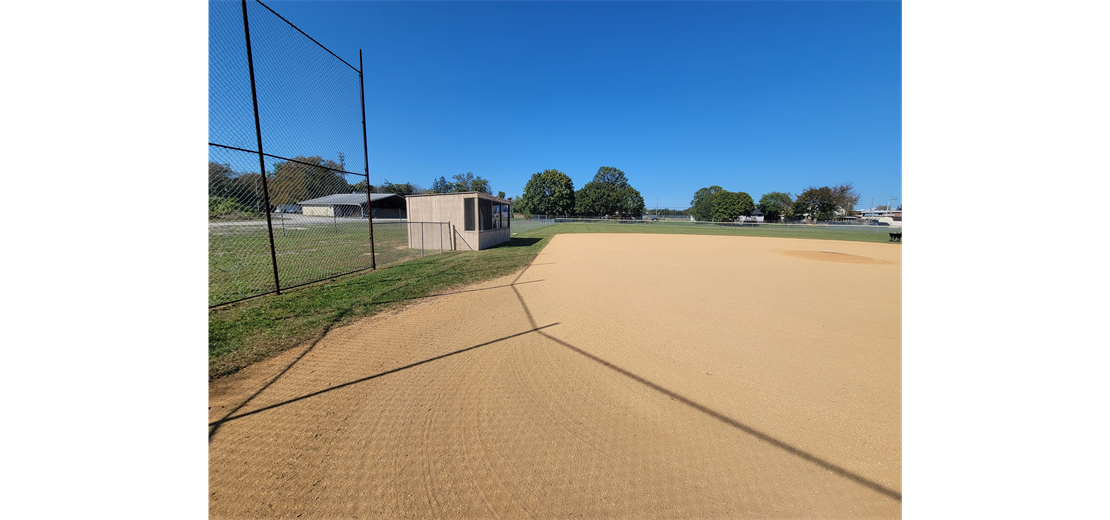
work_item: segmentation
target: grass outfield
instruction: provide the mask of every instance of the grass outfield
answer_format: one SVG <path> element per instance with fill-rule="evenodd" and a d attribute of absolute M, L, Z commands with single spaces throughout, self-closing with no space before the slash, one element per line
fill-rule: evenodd
<path fill-rule="evenodd" d="M 290 287 L 356 271 L 371 268 L 369 232 L 366 220 L 343 219 L 334 224 L 288 225 L 283 229 L 276 221 L 274 232 L 275 250 L 282 287 Z M 264 225 L 226 225 L 209 228 L 209 305 L 214 305 L 274 291 L 274 284 L 268 236 Z M 376 254 L 379 267 L 421 257 L 421 250 L 408 248 L 406 223 L 378 223 L 374 225 Z M 426 224 L 426 233 L 433 233 L 432 226 Z"/>
<path fill-rule="evenodd" d="M 516 234 L 512 240 L 498 247 L 478 252 L 449 251 L 420 258 L 418 251 L 394 248 L 395 254 L 381 244 L 402 243 L 405 239 L 403 230 L 393 237 L 383 227 L 375 226 L 380 265 L 386 265 L 382 255 L 397 254 L 393 266 L 297 288 L 281 295 L 273 295 L 209 309 L 209 377 L 214 378 L 233 373 L 252 363 L 310 340 L 318 339 L 333 328 L 424 297 L 449 292 L 454 288 L 510 274 L 528 265 L 556 233 L 653 233 L 758 236 L 887 242 L 887 230 L 867 233 L 814 226 L 803 229 L 782 229 L 778 226 L 762 226 L 750 228 L 677 224 L 561 223 Z M 359 257 L 366 241 L 364 229 L 344 231 L 341 227 L 339 235 L 319 232 L 305 236 L 300 246 L 309 249 L 330 239 L 341 241 L 327 245 L 328 258 L 334 261 L 336 256 Z M 268 249 L 253 258 L 255 269 L 271 277 Z M 230 238 L 210 236 L 210 251 L 217 251 L 221 241 Z M 254 231 L 254 240 L 267 240 L 263 229 Z M 296 243 L 289 239 L 285 243 L 291 247 Z"/>
<path fill-rule="evenodd" d="M 701 223 L 677 221 L 661 222 L 639 221 L 591 221 L 560 223 L 542 229 L 555 228 L 551 233 L 653 233 L 676 234 L 744 236 L 833 240 L 843 240 L 865 242 L 889 242 L 889 232 L 900 232 L 901 228 L 870 226 L 807 225 L 791 224 L 767 224 L 739 226 L 728 224 Z"/>

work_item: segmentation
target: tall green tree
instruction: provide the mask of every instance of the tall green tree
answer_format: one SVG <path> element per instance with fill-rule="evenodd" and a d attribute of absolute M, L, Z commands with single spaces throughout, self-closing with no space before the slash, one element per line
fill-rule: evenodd
<path fill-rule="evenodd" d="M 361 193 L 365 193 L 369 192 L 372 193 L 376 193 L 376 189 L 375 186 L 369 184 L 364 180 L 352 185 L 352 191 Z"/>
<path fill-rule="evenodd" d="M 859 202 L 860 196 L 854 189 L 851 181 L 843 184 L 837 184 L 830 188 L 838 208 L 846 213 L 850 213 Z"/>
<path fill-rule="evenodd" d="M 262 212 L 263 202 L 261 184 L 261 177 L 256 173 L 250 173 L 243 175 L 236 174 L 229 165 L 209 161 L 209 218 L 250 218 Z"/>
<path fill-rule="evenodd" d="M 450 182 L 445 179 L 446 178 L 442 176 L 435 180 L 434 180 L 429 191 L 433 193 L 447 193 L 451 192 L 452 186 Z"/>
<path fill-rule="evenodd" d="M 556 169 L 550 169 L 533 174 L 526 184 L 524 191 L 516 205 L 521 212 L 531 215 L 545 215 L 566 216 L 575 213 L 575 193 L 572 179 L 564 173 Z"/>
<path fill-rule="evenodd" d="M 383 183 L 379 189 L 379 193 L 390 193 L 405 196 L 420 193 L 423 191 L 420 187 L 409 182 L 397 184 L 389 182 L 388 179 L 383 179 Z"/>
<path fill-rule="evenodd" d="M 499 191 L 497 195 L 498 198 L 506 199 L 506 195 L 504 191 Z"/>
<path fill-rule="evenodd" d="M 234 173 L 229 164 L 220 164 L 209 160 L 209 195 L 219 197 L 227 197 L 231 195 L 230 190 L 232 183 L 232 177 Z"/>
<path fill-rule="evenodd" d="M 691 202 L 690 214 L 694 216 L 696 220 L 703 221 L 709 221 L 713 220 L 713 202 L 716 196 L 725 189 L 720 186 L 713 185 L 707 188 L 702 188 L 695 192 L 693 200 Z"/>
<path fill-rule="evenodd" d="M 752 212 L 755 208 L 754 203 L 750 195 L 744 192 L 731 192 L 723 190 L 714 197 L 712 205 L 712 221 L 729 222 L 734 221 L 741 216 L 750 216 Z"/>
<path fill-rule="evenodd" d="M 792 215 L 793 199 L 789 193 L 781 192 L 769 192 L 761 197 L 758 206 L 760 211 L 764 213 L 766 221 L 777 222 L 784 216 Z"/>
<path fill-rule="evenodd" d="M 318 156 L 309 157 L 297 156 L 293 160 L 275 163 L 269 176 L 270 200 L 271 205 L 296 204 L 306 200 L 339 193 L 350 193 L 351 187 L 337 170 L 342 167 L 334 161 L 325 160 Z"/>
<path fill-rule="evenodd" d="M 816 220 L 823 221 L 835 218 L 838 207 L 838 198 L 830 187 L 815 187 L 811 186 L 801 193 L 795 200 L 793 209 L 795 217 L 807 217 Z"/>
<path fill-rule="evenodd" d="M 644 200 L 639 191 L 630 185 L 623 171 L 613 167 L 602 166 L 598 171 L 593 180 L 585 185 L 575 193 L 575 208 L 579 215 L 590 216 L 641 217 L 645 210 Z"/>
<path fill-rule="evenodd" d="M 472 172 L 467 172 L 463 174 L 458 174 L 453 176 L 454 182 L 452 183 L 451 192 L 457 193 L 466 192 L 479 192 L 488 194 L 492 194 L 489 181 L 479 176 L 474 176 Z"/>

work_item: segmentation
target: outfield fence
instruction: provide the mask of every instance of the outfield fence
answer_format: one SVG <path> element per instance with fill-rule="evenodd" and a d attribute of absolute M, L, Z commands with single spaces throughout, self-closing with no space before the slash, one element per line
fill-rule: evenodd
<path fill-rule="evenodd" d="M 555 223 L 555 219 L 536 218 L 534 217 L 530 219 L 513 219 L 511 222 L 510 227 L 512 234 L 520 233 L 544 227 L 549 226 Z"/>
<path fill-rule="evenodd" d="M 407 237 L 410 226 L 430 227 L 438 223 L 410 223 L 396 218 L 401 216 L 399 209 L 375 208 L 370 194 L 361 50 L 357 68 L 335 54 L 262 2 L 255 0 L 209 2 L 209 305 L 219 305 L 375 267 L 421 255 L 422 249 L 409 250 Z M 377 221 L 377 217 L 393 217 L 388 224 Z"/>

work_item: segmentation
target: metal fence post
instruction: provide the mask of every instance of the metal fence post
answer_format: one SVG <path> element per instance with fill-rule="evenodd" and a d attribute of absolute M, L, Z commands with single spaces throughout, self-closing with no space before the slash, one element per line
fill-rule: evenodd
<path fill-rule="evenodd" d="M 260 125 L 256 86 L 248 18 L 246 0 L 241 0 L 242 8 L 245 40 L 251 89 L 260 167 L 260 175 L 263 189 L 264 207 L 264 213 L 266 214 L 267 226 L 276 293 L 280 296 L 280 282 L 276 260 L 276 251 L 274 243 L 269 196 L 266 176 L 265 163 Z"/>
<path fill-rule="evenodd" d="M 420 223 L 421 237 L 421 256 L 423 257 L 425 253 L 424 252 L 424 223 L 422 222 Z"/>
<path fill-rule="evenodd" d="M 376 258 L 374 240 L 374 233 L 372 219 L 372 205 L 369 187 L 370 179 L 368 165 L 367 136 L 366 126 L 363 69 L 362 51 L 360 48 L 359 53 L 359 65 L 360 95 L 364 149 L 364 163 L 367 186 L 367 200 L 368 204 L 367 209 L 369 216 L 368 220 L 371 251 L 371 268 L 376 270 Z"/>

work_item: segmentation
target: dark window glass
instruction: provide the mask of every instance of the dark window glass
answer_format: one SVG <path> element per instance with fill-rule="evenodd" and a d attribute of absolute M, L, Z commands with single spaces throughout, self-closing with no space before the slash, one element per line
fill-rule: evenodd
<path fill-rule="evenodd" d="M 478 213 L 480 230 L 489 230 L 493 229 L 492 222 L 492 201 L 483 199 L 478 199 Z"/>
<path fill-rule="evenodd" d="M 475 198 L 466 198 L 464 201 L 464 220 L 465 222 L 464 231 L 476 231 Z"/>

